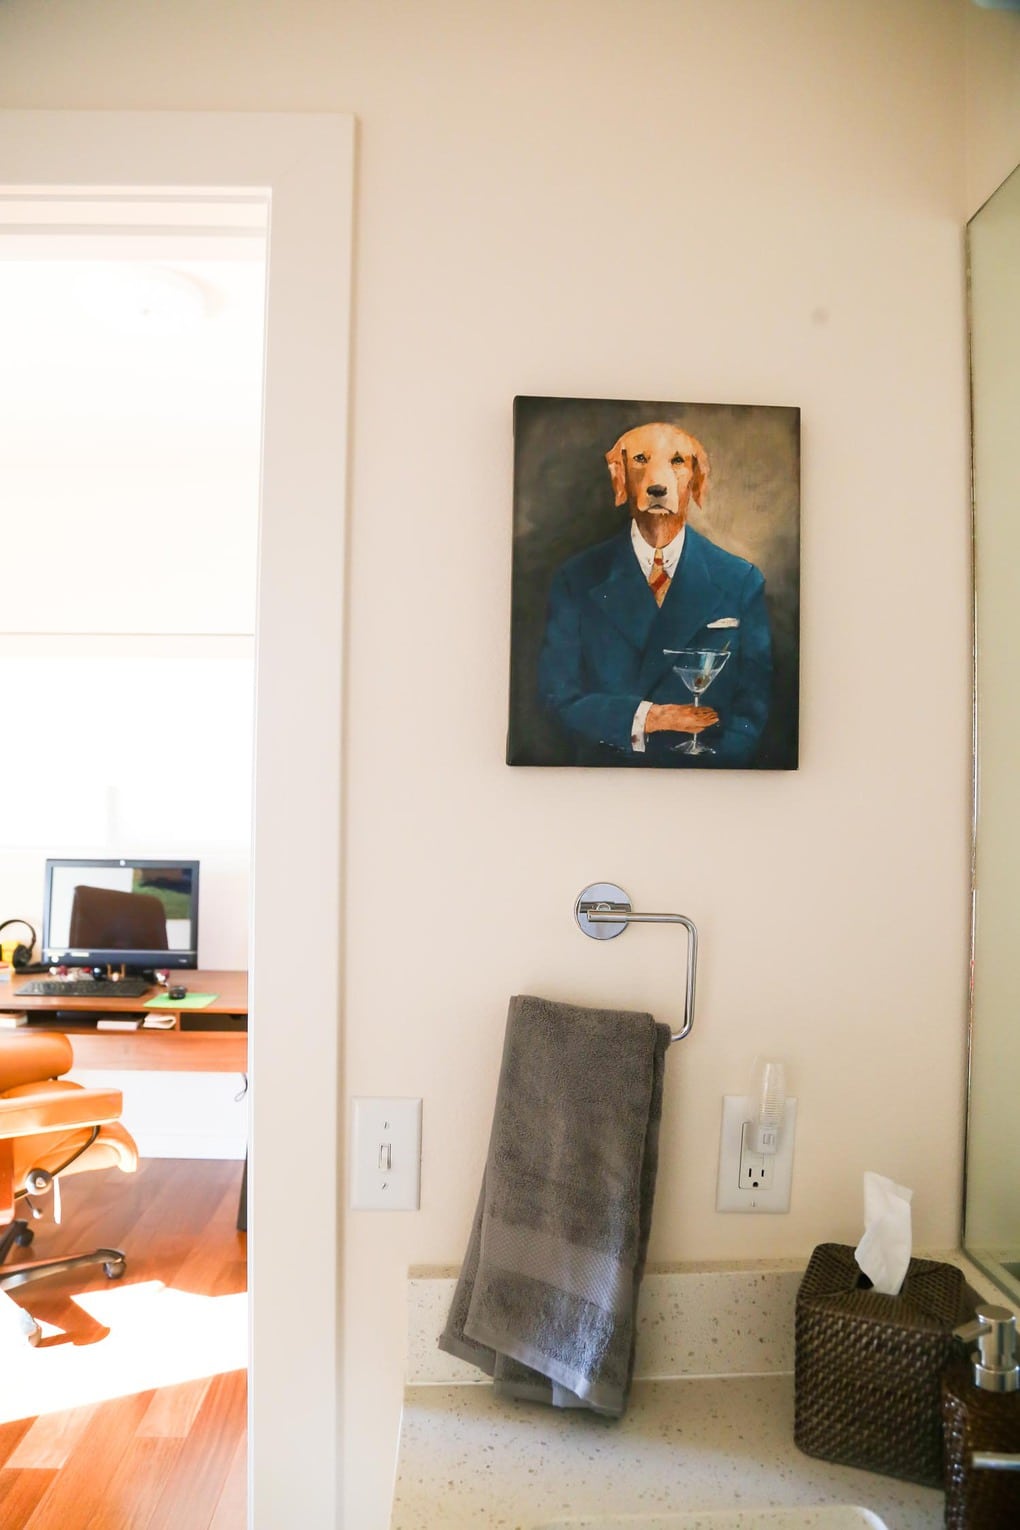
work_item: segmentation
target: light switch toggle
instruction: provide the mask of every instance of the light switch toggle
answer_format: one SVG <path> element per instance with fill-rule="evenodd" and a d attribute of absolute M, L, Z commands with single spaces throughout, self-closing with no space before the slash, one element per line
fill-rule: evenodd
<path fill-rule="evenodd" d="M 420 1207 L 420 1175 L 422 1100 L 417 1098 L 377 1098 L 357 1097 L 352 1100 L 351 1125 L 351 1205 L 353 1209 L 416 1210 Z"/>

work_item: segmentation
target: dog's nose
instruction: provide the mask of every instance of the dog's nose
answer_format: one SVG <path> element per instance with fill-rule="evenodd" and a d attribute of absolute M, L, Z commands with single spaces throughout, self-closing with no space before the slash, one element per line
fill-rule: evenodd
<path fill-rule="evenodd" d="M 665 497 L 669 489 L 664 485 L 655 484 L 648 486 L 646 491 L 649 496 L 660 498 Z"/>

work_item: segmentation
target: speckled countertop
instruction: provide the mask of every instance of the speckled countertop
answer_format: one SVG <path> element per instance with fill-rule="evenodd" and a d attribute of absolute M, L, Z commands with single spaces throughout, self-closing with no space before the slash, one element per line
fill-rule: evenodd
<path fill-rule="evenodd" d="M 859 1505 L 875 1511 L 891 1530 L 935 1530 L 943 1524 L 943 1493 L 864 1471 L 835 1466 L 804 1456 L 793 1443 L 793 1377 L 778 1375 L 635 1382 L 626 1418 L 615 1422 L 582 1411 L 561 1411 L 497 1398 L 489 1386 L 410 1386 L 406 1392 L 391 1530 L 534 1530 L 546 1521 L 595 1514 L 649 1514 L 670 1511 L 838 1503 Z"/>
<path fill-rule="evenodd" d="M 939 1530 L 943 1523 L 943 1494 L 936 1490 L 812 1459 L 793 1444 L 794 1314 L 803 1261 L 781 1260 L 733 1265 L 682 1265 L 645 1274 L 639 1310 L 635 1380 L 626 1417 L 616 1422 L 585 1411 L 561 1410 L 500 1399 L 479 1371 L 439 1351 L 437 1342 L 454 1291 L 454 1271 L 417 1271 L 409 1279 L 408 1363 L 391 1530 L 538 1530 L 545 1522 L 596 1515 L 647 1515 L 718 1509 L 850 1504 L 873 1510 L 891 1530 Z M 990 1294 L 986 1276 L 957 1251 L 925 1255 L 958 1264 L 972 1293 Z"/>

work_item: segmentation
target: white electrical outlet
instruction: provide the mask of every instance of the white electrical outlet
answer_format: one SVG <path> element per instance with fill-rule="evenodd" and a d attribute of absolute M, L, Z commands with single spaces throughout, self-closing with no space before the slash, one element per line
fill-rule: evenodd
<path fill-rule="evenodd" d="M 353 1209 L 416 1210 L 420 1207 L 420 1173 L 422 1100 L 413 1098 L 362 1098 L 352 1100 L 351 1183 L 351 1205 Z"/>
<path fill-rule="evenodd" d="M 774 1188 L 775 1180 L 775 1152 L 769 1153 L 758 1151 L 751 1146 L 752 1132 L 752 1123 L 746 1119 L 742 1124 L 738 1185 L 745 1191 L 770 1190 Z"/>
<path fill-rule="evenodd" d="M 789 1211 L 790 1204 L 797 1101 L 787 1097 L 776 1154 L 770 1155 L 757 1154 L 749 1147 L 752 1112 L 750 1100 L 745 1097 L 725 1096 L 723 1102 L 716 1209 L 721 1212 L 783 1213 Z"/>

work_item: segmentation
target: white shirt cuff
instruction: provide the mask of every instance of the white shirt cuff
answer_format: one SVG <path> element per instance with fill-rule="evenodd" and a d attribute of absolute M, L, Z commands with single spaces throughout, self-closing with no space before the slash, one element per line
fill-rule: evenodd
<path fill-rule="evenodd" d="M 634 715 L 631 730 L 631 747 L 634 752 L 646 752 L 645 729 L 645 724 L 652 702 L 647 700 L 640 703 Z"/>

